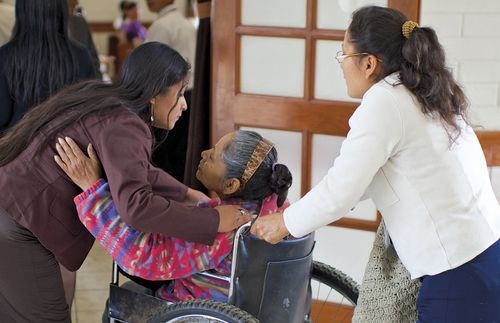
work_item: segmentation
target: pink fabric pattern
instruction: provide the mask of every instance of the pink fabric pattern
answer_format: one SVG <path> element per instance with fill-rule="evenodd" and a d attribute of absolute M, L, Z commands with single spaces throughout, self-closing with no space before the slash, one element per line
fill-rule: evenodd
<path fill-rule="evenodd" d="M 195 299 L 212 299 L 220 301 L 227 301 L 228 287 L 216 280 L 206 278 L 195 274 L 203 271 L 214 270 L 218 273 L 229 275 L 231 268 L 231 255 L 233 243 L 234 232 L 217 234 L 214 244 L 209 246 L 163 235 L 158 233 L 146 233 L 135 230 L 122 221 L 113 203 L 107 182 L 101 178 L 87 190 L 74 198 L 81 222 L 112 257 L 123 270 L 129 274 L 149 280 L 174 280 L 156 291 L 159 297 L 172 301 Z M 258 201 L 245 201 L 234 199 L 226 200 L 212 199 L 201 207 L 214 207 L 218 205 L 238 205 L 254 213 L 258 210 Z M 277 195 L 273 194 L 264 199 L 261 210 L 261 216 L 281 211 L 289 205 L 288 200 L 281 208 L 276 207 Z"/>

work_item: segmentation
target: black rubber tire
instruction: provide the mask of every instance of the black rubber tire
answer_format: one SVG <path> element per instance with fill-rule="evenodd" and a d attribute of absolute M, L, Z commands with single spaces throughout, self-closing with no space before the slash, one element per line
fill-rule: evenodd
<path fill-rule="evenodd" d="M 220 322 L 237 323 L 258 323 L 258 320 L 246 312 L 232 305 L 225 303 L 207 300 L 193 300 L 189 301 L 184 301 L 173 304 L 154 316 L 148 321 L 151 323 L 166 323 L 176 319 L 180 319 L 184 316 L 197 315 L 203 316 L 209 318 L 223 320 Z M 188 320 L 184 322 L 193 322 Z"/>
<path fill-rule="evenodd" d="M 339 270 L 332 267 L 326 264 L 317 261 L 313 261 L 313 267 L 311 275 L 311 279 L 319 281 L 324 284 L 330 287 L 341 294 L 348 299 L 355 307 L 359 294 L 359 287 L 357 283 L 350 277 Z"/>

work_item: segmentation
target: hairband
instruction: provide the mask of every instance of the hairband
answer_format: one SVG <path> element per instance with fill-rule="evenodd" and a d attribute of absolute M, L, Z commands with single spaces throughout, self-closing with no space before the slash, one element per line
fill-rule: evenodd
<path fill-rule="evenodd" d="M 404 37 L 408 39 L 415 27 L 416 28 L 420 26 L 415 22 L 410 20 L 409 20 L 402 25 L 402 33 Z"/>
<path fill-rule="evenodd" d="M 246 166 L 241 179 L 242 187 L 249 181 L 261 164 L 267 155 L 273 147 L 273 144 L 265 139 L 263 139 L 258 143 L 253 152 Z"/>

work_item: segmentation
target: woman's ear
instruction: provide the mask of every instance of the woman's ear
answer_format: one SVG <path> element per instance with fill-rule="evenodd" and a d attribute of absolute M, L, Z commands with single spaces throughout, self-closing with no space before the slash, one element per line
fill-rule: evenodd
<path fill-rule="evenodd" d="M 373 55 L 368 55 L 366 60 L 365 61 L 364 70 L 366 79 L 369 79 L 376 75 L 380 67 L 379 60 Z"/>
<path fill-rule="evenodd" d="M 155 97 L 151 99 L 150 100 L 150 104 L 152 104 L 154 106 L 155 105 L 156 97 Z"/>
<path fill-rule="evenodd" d="M 235 194 L 241 187 L 241 182 L 239 179 L 235 178 L 228 178 L 230 179 L 225 179 L 223 182 L 223 194 L 227 196 L 229 196 Z"/>

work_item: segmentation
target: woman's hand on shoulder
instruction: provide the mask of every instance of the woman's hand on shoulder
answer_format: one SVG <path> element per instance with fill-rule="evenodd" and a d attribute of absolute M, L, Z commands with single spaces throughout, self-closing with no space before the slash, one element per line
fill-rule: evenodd
<path fill-rule="evenodd" d="M 252 226 L 251 233 L 264 240 L 272 244 L 275 244 L 279 242 L 289 234 L 288 230 L 285 225 L 284 219 L 282 213 L 273 213 L 275 214 L 270 214 L 263 217 L 259 217 Z"/>
<path fill-rule="evenodd" d="M 222 205 L 214 208 L 218 211 L 220 220 L 219 223 L 218 232 L 228 232 L 232 231 L 236 229 L 242 225 L 248 222 L 252 219 L 252 215 L 246 210 L 236 205 Z"/>
<path fill-rule="evenodd" d="M 56 149 L 59 154 L 54 156 L 55 161 L 74 183 L 80 187 L 84 191 L 91 187 L 101 176 L 101 165 L 97 157 L 95 150 L 90 143 L 87 147 L 87 152 L 89 157 L 86 156 L 74 141 L 68 137 L 63 138 L 65 139 L 59 138 L 56 144 Z"/>

